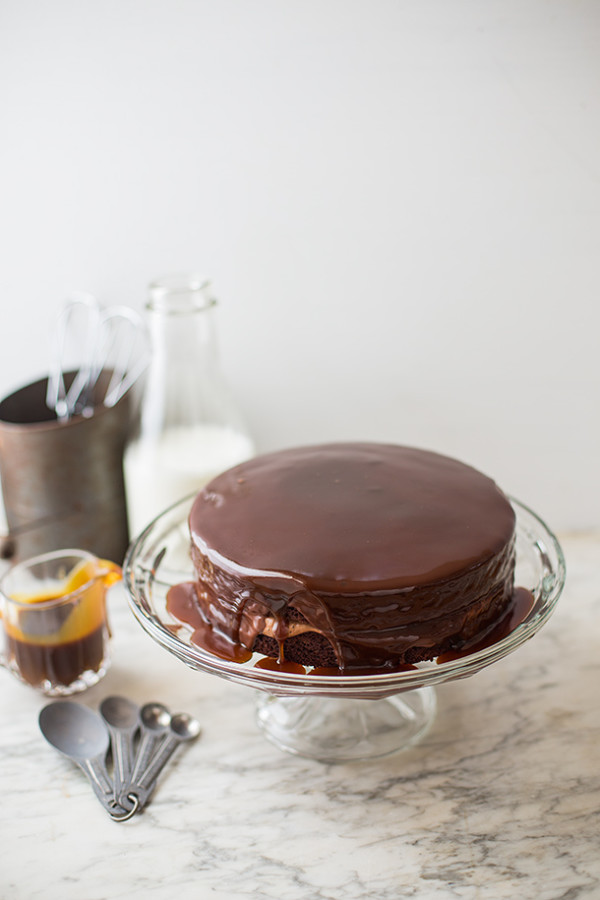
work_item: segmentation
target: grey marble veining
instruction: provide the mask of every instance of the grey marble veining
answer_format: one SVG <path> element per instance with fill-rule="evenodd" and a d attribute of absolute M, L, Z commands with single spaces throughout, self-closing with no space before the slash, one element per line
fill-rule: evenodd
<path fill-rule="evenodd" d="M 78 698 L 96 709 L 104 695 L 121 692 L 141 703 L 152 698 L 199 716 L 204 727 L 201 740 L 178 754 L 164 772 L 154 799 L 145 812 L 125 825 L 112 822 L 95 799 L 81 772 L 46 745 L 38 730 L 37 715 L 46 700 L 0 671 L 2 823 L 0 881 L 1 900 L 109 900 L 128 897 L 223 900 L 238 896 L 284 900 L 341 900 L 415 898 L 422 900 L 515 900 L 596 900 L 600 895 L 600 535 L 563 539 L 568 565 L 567 586 L 553 617 L 536 637 L 505 659 L 469 679 L 439 686 L 437 719 L 422 743 L 409 751 L 368 763 L 326 765 L 288 755 L 270 744 L 256 726 L 253 691 L 188 669 L 151 641 L 129 614 L 121 588 L 112 590 L 111 607 L 114 634 L 113 666 L 102 683 Z"/>

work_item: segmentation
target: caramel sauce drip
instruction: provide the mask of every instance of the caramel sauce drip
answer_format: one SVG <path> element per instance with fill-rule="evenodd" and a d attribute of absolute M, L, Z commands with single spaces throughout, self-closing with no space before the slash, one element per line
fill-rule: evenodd
<path fill-rule="evenodd" d="M 271 657 L 263 657 L 255 663 L 255 668 L 284 673 L 307 674 L 306 668 L 301 664 Z"/>
<path fill-rule="evenodd" d="M 459 659 L 488 648 L 508 636 L 527 618 L 535 603 L 535 599 L 530 590 L 519 587 L 514 589 L 510 603 L 506 611 L 491 627 L 483 636 L 479 635 L 465 644 L 459 649 L 446 652 L 437 657 L 437 664 Z"/>
<path fill-rule="evenodd" d="M 244 663 L 252 659 L 252 652 L 220 631 L 207 620 L 199 598 L 203 593 L 195 581 L 172 586 L 167 595 L 167 610 L 175 618 L 192 628 L 191 642 L 205 651 L 230 662 Z M 491 626 L 458 649 L 445 652 L 437 657 L 437 664 L 463 658 L 491 646 L 509 635 L 527 618 L 535 603 L 535 599 L 530 591 L 524 588 L 516 588 L 513 592 L 509 607 Z M 370 676 L 388 672 L 418 671 L 418 666 L 410 664 L 392 664 L 378 667 L 356 664 L 347 671 L 333 667 L 307 667 L 284 659 L 283 641 L 279 641 L 279 658 L 264 656 L 255 663 L 256 668 L 272 671 L 317 676 L 343 676 L 349 674 L 356 676 Z M 173 626 L 170 630 L 175 631 L 180 626 Z"/>
<path fill-rule="evenodd" d="M 194 582 L 186 582 L 174 586 L 169 589 L 167 596 L 167 610 L 172 616 L 193 629 L 191 640 L 198 647 L 222 659 L 238 663 L 244 663 L 251 659 L 252 653 L 239 643 L 234 641 L 225 634 L 214 627 L 206 618 L 198 598 L 199 586 Z"/>

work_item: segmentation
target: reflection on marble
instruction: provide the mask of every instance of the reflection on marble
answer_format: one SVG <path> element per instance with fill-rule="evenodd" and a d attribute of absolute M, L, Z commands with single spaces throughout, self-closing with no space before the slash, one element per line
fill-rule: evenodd
<path fill-rule="evenodd" d="M 43 742 L 36 720 L 45 700 L 1 671 L 2 837 L 0 896 L 5 900 L 104 900 L 127 897 L 227 900 L 237 897 L 313 900 L 419 898 L 589 900 L 600 895 L 600 535 L 563 538 L 568 568 L 567 586 L 553 617 L 535 638 L 505 659 L 472 678 L 438 687 L 438 716 L 420 746 L 376 762 L 328 765 L 289 756 L 268 743 L 256 726 L 252 691 L 188 669 L 151 641 L 129 614 L 121 586 L 112 590 L 113 665 L 105 680 L 79 698 L 94 708 L 107 694 L 124 693 L 139 702 L 155 699 L 198 716 L 204 725 L 202 739 L 179 753 L 164 772 L 154 799 L 143 814 L 125 824 L 113 823 L 99 805 L 80 772 Z"/>

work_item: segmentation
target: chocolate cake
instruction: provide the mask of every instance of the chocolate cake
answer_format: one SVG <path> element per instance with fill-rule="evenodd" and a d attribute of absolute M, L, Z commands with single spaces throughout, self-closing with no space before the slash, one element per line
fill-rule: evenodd
<path fill-rule="evenodd" d="M 222 656 L 234 659 L 248 658 L 253 651 L 309 666 L 333 667 L 343 672 L 396 669 L 456 649 L 486 633 L 508 607 L 513 592 L 515 517 L 511 504 L 491 479 L 463 463 L 429 451 L 395 445 L 371 443 L 340 443 L 291 449 L 259 456 L 219 475 L 202 490 L 193 503 L 189 519 L 192 560 L 199 580 L 188 586 L 185 603 L 181 594 L 170 598 L 172 612 L 195 625 L 197 641 Z"/>

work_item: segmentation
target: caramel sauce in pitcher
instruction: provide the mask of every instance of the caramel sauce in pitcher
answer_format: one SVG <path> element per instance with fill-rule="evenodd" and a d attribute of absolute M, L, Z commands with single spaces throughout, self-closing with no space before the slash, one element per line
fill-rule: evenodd
<path fill-rule="evenodd" d="M 98 671 L 103 663 L 105 652 L 105 626 L 100 626 L 88 635 L 71 642 L 50 644 L 37 644 L 17 639 L 9 635 L 6 636 L 7 657 L 9 664 L 18 671 L 22 679 L 33 686 L 42 685 L 46 680 L 54 685 L 70 685 L 86 671 Z"/>
<path fill-rule="evenodd" d="M 44 593 L 28 593 L 12 592 L 6 599 L 6 614 L 4 618 L 4 629 L 7 666 L 25 682 L 35 687 L 67 688 L 87 672 L 98 672 L 106 661 L 109 636 L 105 597 L 107 587 L 121 578 L 121 568 L 112 563 L 102 560 L 86 561 L 75 567 L 65 582 Z"/>

